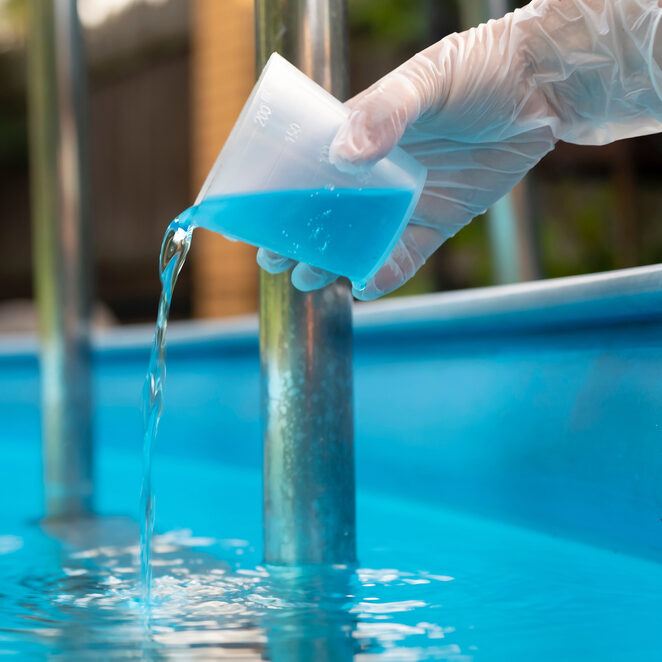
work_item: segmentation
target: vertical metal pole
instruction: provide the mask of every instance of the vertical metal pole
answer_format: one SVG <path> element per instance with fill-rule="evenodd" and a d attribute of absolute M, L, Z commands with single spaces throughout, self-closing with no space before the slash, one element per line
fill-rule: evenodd
<path fill-rule="evenodd" d="M 81 36 L 75 0 L 31 0 L 28 60 L 28 77 L 34 280 L 40 315 L 44 477 L 46 514 L 50 518 L 64 518 L 89 514 L 93 505 L 91 412 L 89 214 L 84 107 L 84 79 Z"/>
<path fill-rule="evenodd" d="M 534 279 L 540 277 L 539 259 L 533 229 L 525 211 L 526 183 L 524 180 L 510 193 L 506 195 L 489 209 L 487 222 L 493 265 L 495 283 L 502 284 Z M 491 18 L 499 18 L 505 15 L 510 9 L 508 0 L 462 0 L 460 5 L 462 21 L 467 28 L 481 23 Z"/>
<path fill-rule="evenodd" d="M 352 330 L 351 295 L 347 282 L 338 282 L 320 291 L 304 294 L 291 287 L 288 273 L 273 276 L 262 272 L 260 276 L 260 342 L 262 377 L 262 411 L 264 430 L 264 554 L 266 563 L 290 565 L 315 564 L 351 564 L 355 562 L 355 495 L 353 427 Z M 258 71 L 273 51 L 278 51 L 337 97 L 345 98 L 347 90 L 346 0 L 256 0 L 256 62 Z"/>

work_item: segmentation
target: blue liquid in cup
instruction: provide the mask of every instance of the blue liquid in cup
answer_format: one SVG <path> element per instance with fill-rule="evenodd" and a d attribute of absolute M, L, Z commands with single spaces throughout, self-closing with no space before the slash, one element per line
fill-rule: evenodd
<path fill-rule="evenodd" d="M 376 266 L 384 260 L 399 234 L 413 195 L 411 190 L 390 188 L 378 189 L 323 189 L 285 190 L 212 197 L 206 199 L 199 205 L 190 208 L 179 217 L 179 221 L 221 233 L 229 238 L 266 248 L 282 255 L 347 277 L 355 283 L 363 284 Z"/>

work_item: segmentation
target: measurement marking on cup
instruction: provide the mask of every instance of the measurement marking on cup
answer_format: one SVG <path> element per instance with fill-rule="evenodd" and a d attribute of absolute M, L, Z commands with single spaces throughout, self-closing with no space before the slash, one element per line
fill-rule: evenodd
<path fill-rule="evenodd" d="M 253 122 L 260 124 L 261 127 L 265 127 L 272 113 L 271 108 L 266 104 L 262 103 L 259 107 Z"/>
<path fill-rule="evenodd" d="M 296 143 L 301 133 L 301 126 L 296 123 L 291 123 L 288 128 L 286 132 L 285 139 L 288 142 L 292 143 Z"/>

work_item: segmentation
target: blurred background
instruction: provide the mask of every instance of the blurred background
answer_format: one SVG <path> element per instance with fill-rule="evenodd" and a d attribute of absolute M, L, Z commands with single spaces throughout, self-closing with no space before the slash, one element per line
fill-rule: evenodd
<path fill-rule="evenodd" d="M 147 322 L 155 318 L 159 286 L 156 262 L 163 233 L 170 220 L 192 203 L 254 82 L 253 0 L 78 0 L 85 35 L 91 166 L 94 285 L 98 321 L 103 324 Z M 534 171 L 500 211 L 477 220 L 444 245 L 413 280 L 393 296 L 594 272 L 659 262 L 662 255 L 662 136 L 652 136 L 594 149 L 561 144 Z M 0 331 L 19 332 L 34 327 L 26 91 L 27 0 L 0 0 L 0 317 Z M 470 0 L 349 0 L 351 91 L 357 93 L 423 47 L 479 19 L 482 3 Z M 257 269 L 252 248 L 197 230 L 190 262 L 183 271 L 174 296 L 172 318 L 233 316 L 257 311 Z"/>

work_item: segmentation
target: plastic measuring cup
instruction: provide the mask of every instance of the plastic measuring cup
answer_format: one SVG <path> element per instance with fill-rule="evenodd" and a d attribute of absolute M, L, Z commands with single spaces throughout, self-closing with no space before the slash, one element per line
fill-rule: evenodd
<path fill-rule="evenodd" d="M 350 111 L 340 102 L 275 52 L 269 59 L 198 196 L 190 216 L 192 224 L 203 227 L 349 278 L 361 286 L 379 269 L 393 248 L 415 208 L 425 181 L 426 168 L 398 147 L 369 169 L 354 174 L 341 171 L 328 161 L 329 146 Z"/>

